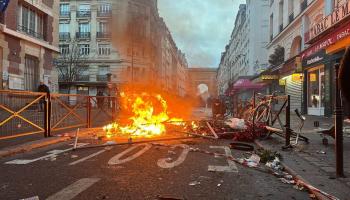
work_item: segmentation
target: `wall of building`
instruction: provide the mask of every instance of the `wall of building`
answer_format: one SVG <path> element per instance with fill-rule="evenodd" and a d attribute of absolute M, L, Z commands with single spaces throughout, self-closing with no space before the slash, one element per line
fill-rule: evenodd
<path fill-rule="evenodd" d="M 53 65 L 53 60 L 56 56 L 58 52 L 58 9 L 59 5 L 57 1 L 52 1 L 39 0 L 34 2 L 26 0 L 11 0 L 6 11 L 0 15 L 0 46 L 2 50 L 2 64 L 1 62 L 3 83 L 1 87 L 4 89 L 27 90 L 33 90 L 35 91 L 40 81 L 44 81 L 50 88 L 53 92 L 57 92 L 58 88 L 57 79 L 57 73 Z M 28 24 L 24 24 L 22 18 L 27 19 L 21 15 L 25 12 L 24 7 L 32 10 L 35 14 L 35 28 L 30 28 Z M 29 67 L 27 59 L 35 60 L 33 67 L 33 76 L 30 76 L 31 71 L 28 71 Z M 41 23 L 38 23 L 38 18 L 41 18 Z"/>

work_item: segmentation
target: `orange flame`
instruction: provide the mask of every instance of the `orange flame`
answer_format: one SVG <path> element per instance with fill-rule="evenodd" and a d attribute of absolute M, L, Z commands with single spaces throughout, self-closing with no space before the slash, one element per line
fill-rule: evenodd
<path fill-rule="evenodd" d="M 160 94 L 152 95 L 147 93 L 143 93 L 140 95 L 126 95 L 124 92 L 120 94 L 123 107 L 127 112 L 130 108 L 132 112 L 129 118 L 132 122 L 131 124 L 123 126 L 115 122 L 116 123 L 109 124 L 102 128 L 106 131 L 107 138 L 111 137 L 116 134 L 132 136 L 137 137 L 150 137 L 159 136 L 166 132 L 166 128 L 165 124 L 170 123 L 174 125 L 183 125 L 184 121 L 180 118 L 170 118 L 168 111 L 167 103 Z"/>

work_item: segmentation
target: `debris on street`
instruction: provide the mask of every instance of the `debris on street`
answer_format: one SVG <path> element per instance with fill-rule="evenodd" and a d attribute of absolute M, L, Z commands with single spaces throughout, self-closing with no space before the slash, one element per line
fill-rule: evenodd
<path fill-rule="evenodd" d="M 200 181 L 193 181 L 189 183 L 189 187 L 190 186 L 200 185 L 201 184 Z"/>

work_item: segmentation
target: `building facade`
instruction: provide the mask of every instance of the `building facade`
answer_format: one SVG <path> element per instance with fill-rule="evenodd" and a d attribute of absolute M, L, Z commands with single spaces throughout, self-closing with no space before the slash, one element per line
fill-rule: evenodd
<path fill-rule="evenodd" d="M 38 83 L 42 81 L 49 86 L 52 92 L 57 92 L 58 88 L 57 77 L 57 73 L 53 65 L 54 59 L 59 52 L 58 43 L 58 12 L 59 2 L 51 0 L 38 0 L 34 1 L 26 0 L 11 0 L 5 12 L 0 14 L 0 73 L 1 80 L 0 89 L 7 89 L 33 91 L 37 91 Z"/>
<path fill-rule="evenodd" d="M 67 63 L 65 53 L 72 54 L 71 50 L 75 49 L 79 65 L 76 65 L 77 69 L 72 71 L 77 75 L 68 78 L 63 76 L 60 84 L 62 92 L 70 91 L 70 93 L 96 95 L 98 91 L 103 91 L 105 95 L 112 95 L 110 88 L 119 87 L 130 84 L 143 85 L 151 84 L 161 86 L 162 90 L 173 91 L 180 95 L 180 86 L 185 78 L 177 76 L 184 75 L 178 72 L 182 66 L 186 66 L 187 62 L 185 58 L 177 48 L 163 20 L 159 15 L 156 0 L 142 1 L 144 0 L 120 0 L 116 1 L 112 0 L 79 0 L 69 1 L 61 0 L 60 9 L 60 42 L 61 56 L 63 63 Z M 168 60 L 164 62 L 165 56 Z"/>
<path fill-rule="evenodd" d="M 269 8 L 268 1 L 255 1 L 247 0 L 246 3 L 239 6 L 239 10 L 236 16 L 234 29 L 233 29 L 229 43 L 226 47 L 224 53 L 222 53 L 221 61 L 219 65 L 217 80 L 218 78 L 218 90 L 220 95 L 223 95 L 228 88 L 241 76 L 249 76 L 257 74 L 268 67 L 266 46 L 268 42 L 268 17 L 258 13 L 267 13 Z"/>

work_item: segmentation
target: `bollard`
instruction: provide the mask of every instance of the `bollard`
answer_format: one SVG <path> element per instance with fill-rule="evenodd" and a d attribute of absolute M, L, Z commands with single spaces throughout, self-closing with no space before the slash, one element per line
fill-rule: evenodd
<path fill-rule="evenodd" d="M 335 64 L 335 76 L 336 74 L 335 81 L 335 88 L 336 92 L 335 101 L 335 108 L 334 112 L 335 118 L 335 144 L 336 164 L 336 176 L 339 177 L 344 177 L 343 160 L 343 118 L 341 101 L 341 97 L 339 85 L 339 64 Z"/>
<path fill-rule="evenodd" d="M 88 96 L 87 99 L 87 116 L 86 114 L 87 119 L 86 120 L 87 124 L 87 128 L 91 128 L 91 100 L 90 98 L 92 97 Z"/>

